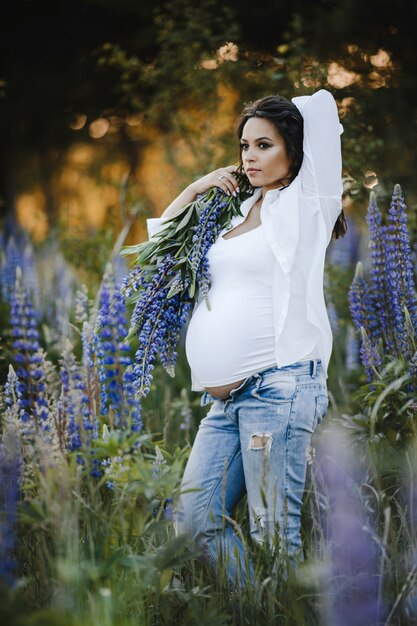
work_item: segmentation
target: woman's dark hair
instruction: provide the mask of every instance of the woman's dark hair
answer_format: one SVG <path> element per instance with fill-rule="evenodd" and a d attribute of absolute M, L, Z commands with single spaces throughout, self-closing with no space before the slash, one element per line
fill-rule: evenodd
<path fill-rule="evenodd" d="M 303 158 L 303 129 L 304 123 L 302 115 L 294 103 L 287 99 L 279 95 L 271 95 L 257 100 L 247 105 L 244 109 L 237 121 L 235 129 L 239 141 L 242 137 L 243 129 L 246 123 L 250 118 L 257 117 L 264 118 L 270 121 L 275 127 L 277 131 L 283 139 L 286 147 L 286 151 L 290 162 L 290 169 L 289 176 L 279 181 L 288 186 L 295 178 L 300 170 Z M 347 228 L 343 210 L 342 210 L 335 224 L 332 235 L 335 239 L 345 235 Z M 242 151 L 240 148 L 240 168 L 243 173 Z"/>

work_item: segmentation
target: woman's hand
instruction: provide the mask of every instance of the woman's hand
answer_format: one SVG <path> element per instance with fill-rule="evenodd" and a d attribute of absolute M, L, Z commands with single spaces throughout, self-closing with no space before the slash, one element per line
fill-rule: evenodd
<path fill-rule="evenodd" d="M 181 192 L 171 203 L 165 210 L 161 217 L 168 218 L 173 218 L 182 214 L 186 206 L 195 199 L 197 195 L 205 193 L 209 189 L 216 186 L 220 188 L 229 195 L 236 195 L 239 191 L 238 182 L 232 173 L 239 172 L 239 166 L 231 165 L 226 167 L 217 169 L 211 172 L 192 183 Z"/>
<path fill-rule="evenodd" d="M 239 188 L 237 180 L 233 174 L 239 171 L 239 166 L 233 165 L 219 168 L 211 172 L 192 183 L 190 186 L 194 191 L 196 195 L 204 193 L 209 189 L 216 186 L 222 189 L 226 194 L 235 196 L 239 192 Z"/>

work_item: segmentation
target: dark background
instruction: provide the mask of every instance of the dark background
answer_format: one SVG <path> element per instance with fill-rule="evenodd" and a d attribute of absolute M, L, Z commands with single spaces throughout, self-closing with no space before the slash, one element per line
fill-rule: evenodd
<path fill-rule="evenodd" d="M 342 3 L 329 0 L 313 3 L 302 2 L 229 0 L 226 6 L 217 0 L 210 0 L 201 7 L 187 0 L 175 0 L 169 3 L 132 0 L 17 0 L 3 7 L 0 26 L 0 204 L 3 214 L 13 214 L 16 198 L 22 190 L 22 180 L 29 184 L 39 177 L 46 190 L 51 173 L 60 166 L 60 155 L 74 140 L 74 132 L 68 127 L 74 115 L 81 111 L 90 118 L 117 112 L 121 115 L 144 111 L 149 124 L 164 134 L 175 128 L 179 107 L 216 107 L 214 93 L 217 80 L 230 85 L 246 100 L 272 90 L 292 97 L 299 76 L 299 93 L 312 93 L 317 85 L 326 87 L 325 68 L 334 60 L 359 77 L 355 83 L 341 88 L 330 87 L 338 101 L 353 97 L 356 104 L 343 121 L 345 169 L 361 186 L 367 170 L 377 171 L 382 193 L 399 181 L 413 201 L 415 197 L 417 98 L 417 49 L 415 42 L 417 3 L 413 1 L 346 0 Z M 202 72 L 197 64 L 229 40 L 239 47 L 239 62 L 226 64 L 214 72 Z M 383 86 L 375 86 L 369 57 L 382 49 L 389 53 L 391 67 L 381 70 Z M 134 168 L 139 155 L 137 149 L 121 127 L 117 141 Z M 48 221 L 53 226 L 59 209 L 51 200 L 47 206 Z M 83 139 L 90 141 L 86 131 Z"/>

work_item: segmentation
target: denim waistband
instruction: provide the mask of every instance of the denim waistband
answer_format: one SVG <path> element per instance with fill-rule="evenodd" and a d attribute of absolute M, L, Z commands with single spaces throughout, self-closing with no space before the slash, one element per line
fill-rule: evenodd
<path fill-rule="evenodd" d="M 235 389 L 231 391 L 230 399 L 234 397 L 234 395 L 248 385 L 249 382 L 253 380 L 260 375 L 264 376 L 272 372 L 293 373 L 299 375 L 310 375 L 313 379 L 318 374 L 322 373 L 322 362 L 320 358 L 316 358 L 296 362 L 286 366 L 280 367 L 276 366 L 271 366 L 264 370 L 260 370 L 256 373 L 248 377 Z M 206 390 L 202 395 L 200 403 L 202 407 L 204 406 L 212 401 L 220 399 L 212 395 Z M 227 398 L 224 402 L 228 400 Z"/>
<path fill-rule="evenodd" d="M 281 372 L 291 372 L 296 370 L 297 374 L 309 374 L 314 378 L 316 374 L 322 372 L 322 362 L 320 358 L 316 358 L 307 360 L 299 361 L 283 367 L 274 366 L 270 367 L 265 370 L 261 370 L 257 372 L 264 375 L 270 372 L 280 371 Z"/>

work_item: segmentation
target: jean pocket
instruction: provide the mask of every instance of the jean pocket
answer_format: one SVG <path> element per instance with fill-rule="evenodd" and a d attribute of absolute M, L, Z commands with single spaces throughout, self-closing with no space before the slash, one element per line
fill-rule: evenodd
<path fill-rule="evenodd" d="M 296 389 L 296 381 L 295 377 L 276 374 L 274 375 L 268 375 L 264 377 L 260 376 L 252 390 L 250 395 L 260 401 L 275 404 L 291 403 L 294 398 Z"/>
<path fill-rule="evenodd" d="M 320 394 L 316 396 L 315 405 L 315 425 L 320 424 L 325 415 L 326 415 L 329 403 L 329 399 L 328 395 Z"/>

